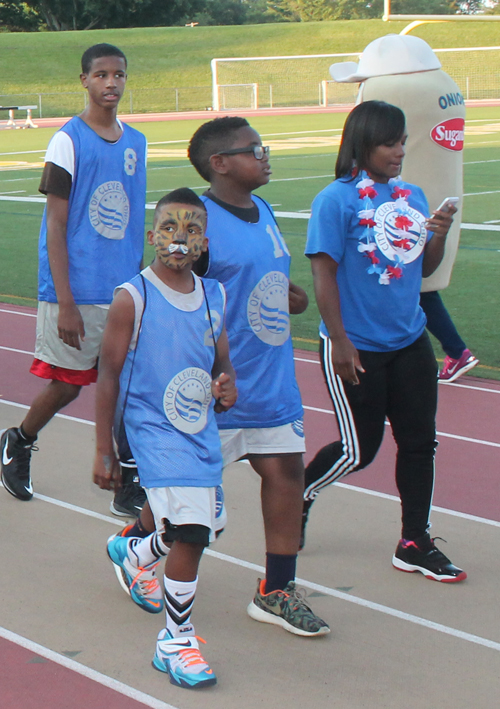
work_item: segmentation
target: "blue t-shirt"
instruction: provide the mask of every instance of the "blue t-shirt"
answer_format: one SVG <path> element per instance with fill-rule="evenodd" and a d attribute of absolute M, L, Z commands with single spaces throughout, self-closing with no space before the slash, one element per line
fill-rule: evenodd
<path fill-rule="evenodd" d="M 412 344 L 425 330 L 426 318 L 419 304 L 419 297 L 422 275 L 422 258 L 425 245 L 432 235 L 425 228 L 424 223 L 429 214 L 426 198 L 419 187 L 391 179 L 388 184 L 375 183 L 364 173 L 352 179 L 348 178 L 337 179 L 316 196 L 313 202 L 305 252 L 309 256 L 325 252 L 338 264 L 337 279 L 343 324 L 348 337 L 357 349 L 383 352 L 397 350 Z M 323 320 L 319 331 L 325 336 L 329 336 Z"/>
<path fill-rule="evenodd" d="M 222 286 L 215 280 L 204 280 L 205 300 L 201 279 L 195 276 L 195 290 L 187 295 L 170 290 L 149 268 L 143 272 L 144 282 L 139 275 L 123 286 L 133 295 L 136 306 L 136 319 L 142 311 L 142 320 L 136 346 L 128 352 L 120 380 L 121 407 L 129 444 L 137 464 L 141 484 L 145 487 L 209 487 L 220 485 L 222 481 L 222 457 L 211 387 L 215 353 L 213 340 L 220 336 L 224 320 L 225 295 Z M 211 326 L 208 315 L 210 309 Z"/>
<path fill-rule="evenodd" d="M 271 208 L 263 199 L 253 197 L 259 209 L 259 222 L 253 223 L 245 222 L 208 198 L 202 197 L 208 212 L 207 235 L 209 242 L 209 263 L 206 278 L 215 278 L 223 284 L 227 293 L 226 327 L 229 341 L 231 361 L 235 370 L 238 399 L 235 405 L 228 411 L 217 415 L 217 423 L 220 429 L 277 427 L 300 419 L 303 414 L 300 394 L 295 377 L 289 313 L 289 279 L 290 257 L 288 249 L 275 221 Z"/>
<path fill-rule="evenodd" d="M 69 200 L 66 238 L 69 262 L 69 278 L 72 294 L 77 304 L 110 304 L 115 286 L 130 279 L 139 272 L 144 246 L 146 171 L 145 159 L 146 141 L 144 135 L 127 125 L 123 125 L 123 133 L 117 142 L 111 144 L 99 136 L 80 117 L 75 117 L 60 129 L 70 137 L 74 147 L 74 170 Z M 57 302 L 47 251 L 47 226 L 45 209 L 41 226 L 39 244 L 39 288 L 38 299 L 42 301 Z"/>

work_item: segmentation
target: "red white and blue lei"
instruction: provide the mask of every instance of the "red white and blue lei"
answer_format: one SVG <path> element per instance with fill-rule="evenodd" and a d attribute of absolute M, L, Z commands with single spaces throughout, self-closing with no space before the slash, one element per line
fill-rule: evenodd
<path fill-rule="evenodd" d="M 391 259 L 394 265 L 381 266 L 382 253 L 379 248 L 375 232 L 377 222 L 374 218 L 377 211 L 372 200 L 378 195 L 374 182 L 364 170 L 360 175 L 361 179 L 355 184 L 363 207 L 358 212 L 359 224 L 365 227 L 359 239 L 358 251 L 371 261 L 367 270 L 368 274 L 376 274 L 380 285 L 389 285 L 391 281 L 402 278 L 405 266 L 411 259 L 409 252 L 416 246 L 415 239 L 416 234 L 412 227 L 417 226 L 417 232 L 421 231 L 420 227 L 415 220 L 416 212 L 409 205 L 407 200 L 412 191 L 399 187 L 400 178 L 389 179 L 388 183 L 393 189 L 390 197 L 395 201 L 391 205 L 391 210 L 394 216 L 391 227 Z"/>

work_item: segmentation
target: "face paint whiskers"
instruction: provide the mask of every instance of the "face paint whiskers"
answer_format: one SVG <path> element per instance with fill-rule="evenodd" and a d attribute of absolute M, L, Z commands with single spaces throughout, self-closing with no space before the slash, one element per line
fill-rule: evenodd
<path fill-rule="evenodd" d="M 187 245 L 182 243 L 171 243 L 168 247 L 168 252 L 171 254 L 178 252 L 183 253 L 181 254 L 185 255 L 188 253 L 189 249 Z"/>

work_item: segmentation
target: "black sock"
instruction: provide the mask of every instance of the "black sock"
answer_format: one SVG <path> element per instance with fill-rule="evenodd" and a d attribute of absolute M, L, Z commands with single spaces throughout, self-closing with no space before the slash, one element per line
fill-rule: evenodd
<path fill-rule="evenodd" d="M 137 519 L 135 523 L 128 529 L 124 530 L 125 532 L 122 536 L 128 537 L 145 538 L 149 536 L 151 532 L 145 529 L 142 524 L 140 519 Z"/>
<path fill-rule="evenodd" d="M 23 427 L 22 423 L 18 429 L 18 432 L 22 440 L 27 442 L 28 443 L 33 443 L 37 438 L 37 434 L 33 437 L 28 436 L 25 432 L 23 428 Z"/>
<path fill-rule="evenodd" d="M 270 553 L 266 553 L 266 579 L 265 592 L 269 593 L 276 590 L 283 590 L 289 582 L 295 579 L 297 555 L 283 555 Z"/>

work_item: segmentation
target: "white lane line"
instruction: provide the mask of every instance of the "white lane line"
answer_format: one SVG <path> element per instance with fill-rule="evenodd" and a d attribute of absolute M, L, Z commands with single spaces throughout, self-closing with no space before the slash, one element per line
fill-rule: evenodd
<path fill-rule="evenodd" d="M 29 313 L 0 308 L 0 312 L 10 314 L 20 315 L 23 316 L 35 318 L 37 317 L 35 313 Z"/>
<path fill-rule="evenodd" d="M 450 438 L 467 442 L 493 447 L 500 448 L 500 443 L 499 443 L 468 437 L 437 431 L 436 434 L 439 437 Z M 324 414 L 335 415 L 334 411 L 330 410 L 303 405 L 304 409 Z M 390 422 L 386 421 L 385 424 L 386 426 L 390 426 Z"/>
<path fill-rule="evenodd" d="M 76 417 L 60 413 L 56 413 L 54 416 L 60 418 L 74 422 L 81 423 L 86 425 L 95 426 L 95 422 L 89 420 Z M 6 400 L 0 398 L 0 404 L 2 404 L 26 410 L 30 409 L 29 405 L 22 404 Z"/>
<path fill-rule="evenodd" d="M 495 650 L 500 652 L 500 643 L 469 633 L 411 614 L 346 593 L 297 577 L 296 582 L 317 592 L 385 614 L 444 634 Z M 261 573 L 265 573 L 264 567 L 238 559 L 232 556 L 208 550 L 204 553 L 221 560 Z"/>
<path fill-rule="evenodd" d="M 0 627 L 0 636 L 7 640 L 57 664 L 73 671 L 144 705 L 153 709 L 178 709 L 178 708 L 159 700 L 132 687 L 99 672 L 76 661 L 2 627 Z"/>
<path fill-rule="evenodd" d="M 477 391 L 500 394 L 500 389 L 491 389 L 489 388 L 470 385 L 456 383 L 455 381 L 451 383 L 446 383 L 446 386 L 452 388 L 462 388 L 469 389 Z M 297 361 L 319 365 L 321 364 L 319 360 L 307 359 L 294 356 L 294 360 Z M 444 381 L 439 383 L 445 385 Z"/>
<path fill-rule="evenodd" d="M 431 508 L 433 512 L 437 512 L 451 516 L 459 517 L 459 518 L 495 527 L 500 528 L 500 523 L 499 521 L 455 511 L 448 508 L 432 505 Z M 364 488 L 346 483 L 335 482 L 334 485 L 341 488 L 355 491 L 356 492 L 362 492 L 368 495 L 400 503 L 400 497 L 377 491 Z"/>
<path fill-rule="evenodd" d="M 98 513 L 88 511 L 84 508 L 78 507 L 34 492 L 34 497 L 38 498 L 43 501 L 50 502 L 59 506 L 74 510 L 83 514 L 87 514 L 103 521 L 106 521 L 123 527 L 123 521 Z M 500 526 L 500 522 L 441 507 L 432 506 L 432 510 L 467 520 L 479 522 L 489 525 Z M 399 502 L 399 498 L 376 491 L 343 483 L 335 482 L 336 485 L 350 489 L 365 494 L 382 497 Z M 68 415 L 57 413 L 56 417 L 86 425 L 95 426 L 95 422 L 88 420 L 79 418 Z M 31 407 L 27 405 L 0 399 L 0 404 L 3 404 L 27 410 Z M 334 412 L 322 409 L 311 409 L 319 412 L 334 415 Z M 249 464 L 249 461 L 243 460 L 242 463 Z"/>
<path fill-rule="evenodd" d="M 500 389 L 494 389 L 486 388 L 470 385 L 462 384 L 454 382 L 445 384 L 443 381 L 442 384 L 452 388 L 461 388 L 468 389 L 476 391 L 484 391 L 484 392 L 500 394 Z"/>
<path fill-rule="evenodd" d="M 500 652 L 500 643 L 469 633 L 411 614 L 346 593 L 300 578 L 296 578 L 297 583 L 324 594 L 387 615 L 463 640 L 495 650 Z M 225 554 L 208 549 L 205 554 L 222 561 L 263 574 L 266 570 L 262 566 Z M 90 517 L 95 517 L 96 513 L 85 508 L 77 507 L 52 498 L 35 495 L 44 501 L 79 512 Z M 116 520 L 103 516 L 98 517 L 117 525 L 121 523 Z M 114 683 L 116 680 L 110 680 L 103 675 L 104 679 Z M 89 669 L 81 666 L 85 670 Z"/>
<path fill-rule="evenodd" d="M 475 444 L 491 447 L 500 448 L 500 443 L 485 440 L 437 431 L 437 437 L 449 438 Z M 63 419 L 95 426 L 95 422 L 59 413 L 56 416 Z M 330 415 L 335 415 L 335 413 L 331 410 L 303 405 L 304 410 L 314 411 L 318 413 Z M 19 404 L 16 402 L 0 399 L 0 404 L 8 405 L 25 409 L 26 410 L 30 408 L 28 405 Z M 390 426 L 390 423 L 386 420 L 385 425 Z M 19 350 L 18 352 L 23 352 Z"/>
<path fill-rule="evenodd" d="M 0 350 L 12 352 L 22 354 L 29 355 L 33 356 L 35 354 L 32 352 L 3 346 L 0 346 Z"/>

